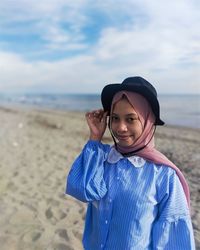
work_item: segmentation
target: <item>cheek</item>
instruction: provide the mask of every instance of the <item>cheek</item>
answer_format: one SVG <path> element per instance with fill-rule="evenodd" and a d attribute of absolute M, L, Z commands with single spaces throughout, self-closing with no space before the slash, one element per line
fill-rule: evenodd
<path fill-rule="evenodd" d="M 143 129 L 142 125 L 140 121 L 139 121 L 133 126 L 132 127 L 132 132 L 138 137 L 142 134 L 143 130 Z"/>
<path fill-rule="evenodd" d="M 115 123 L 111 123 L 111 126 L 110 124 L 111 131 L 115 132 L 117 128 L 116 124 Z"/>
<path fill-rule="evenodd" d="M 138 126 L 137 127 L 137 131 L 139 137 L 143 132 L 143 127 L 141 123 L 139 122 Z"/>

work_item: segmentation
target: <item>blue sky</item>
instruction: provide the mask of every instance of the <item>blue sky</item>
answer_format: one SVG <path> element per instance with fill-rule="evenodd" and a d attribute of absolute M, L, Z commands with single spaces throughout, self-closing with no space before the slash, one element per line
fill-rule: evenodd
<path fill-rule="evenodd" d="M 13 93 L 25 93 L 29 92 L 40 93 L 100 93 L 103 86 L 109 83 L 121 82 L 125 77 L 139 75 L 153 83 L 159 93 L 174 93 L 191 94 L 200 93 L 200 34 L 199 30 L 200 16 L 200 1 L 194 0 L 159 1 L 155 0 L 110 0 L 104 1 L 98 0 L 94 1 L 90 0 L 45 0 L 41 1 L 29 0 L 0 0 L 0 92 Z"/>

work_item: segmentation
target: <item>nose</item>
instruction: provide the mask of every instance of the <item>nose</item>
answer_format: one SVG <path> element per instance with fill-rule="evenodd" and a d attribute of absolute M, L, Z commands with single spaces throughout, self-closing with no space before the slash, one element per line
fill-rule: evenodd
<path fill-rule="evenodd" d="M 118 130 L 117 128 L 118 133 L 123 132 L 127 132 L 128 128 L 127 130 L 127 126 L 124 122 L 120 122 L 118 126 Z"/>

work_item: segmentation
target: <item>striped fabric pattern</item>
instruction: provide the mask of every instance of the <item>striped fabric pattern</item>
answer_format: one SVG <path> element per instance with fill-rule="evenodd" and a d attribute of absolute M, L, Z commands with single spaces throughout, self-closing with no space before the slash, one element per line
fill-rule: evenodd
<path fill-rule="evenodd" d="M 130 158 L 119 157 L 112 149 L 109 145 L 105 145 L 99 142 L 90 140 L 85 146 L 83 150 L 74 163 L 67 178 L 66 193 L 84 202 L 88 202 L 88 206 L 83 237 L 83 245 L 85 250 L 155 250 L 191 250 L 195 249 L 193 232 L 189 211 L 184 193 L 178 177 L 173 169 L 162 165 L 158 165 L 133 156 Z"/>

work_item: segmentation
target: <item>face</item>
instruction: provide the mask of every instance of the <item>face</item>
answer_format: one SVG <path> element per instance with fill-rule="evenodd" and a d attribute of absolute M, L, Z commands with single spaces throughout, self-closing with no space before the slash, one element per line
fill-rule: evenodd
<path fill-rule="evenodd" d="M 119 145 L 124 146 L 129 146 L 135 143 L 142 133 L 142 125 L 139 119 L 138 115 L 126 98 L 123 98 L 117 102 L 114 106 L 113 111 L 111 117 L 111 128 L 114 135 L 118 141 Z"/>

